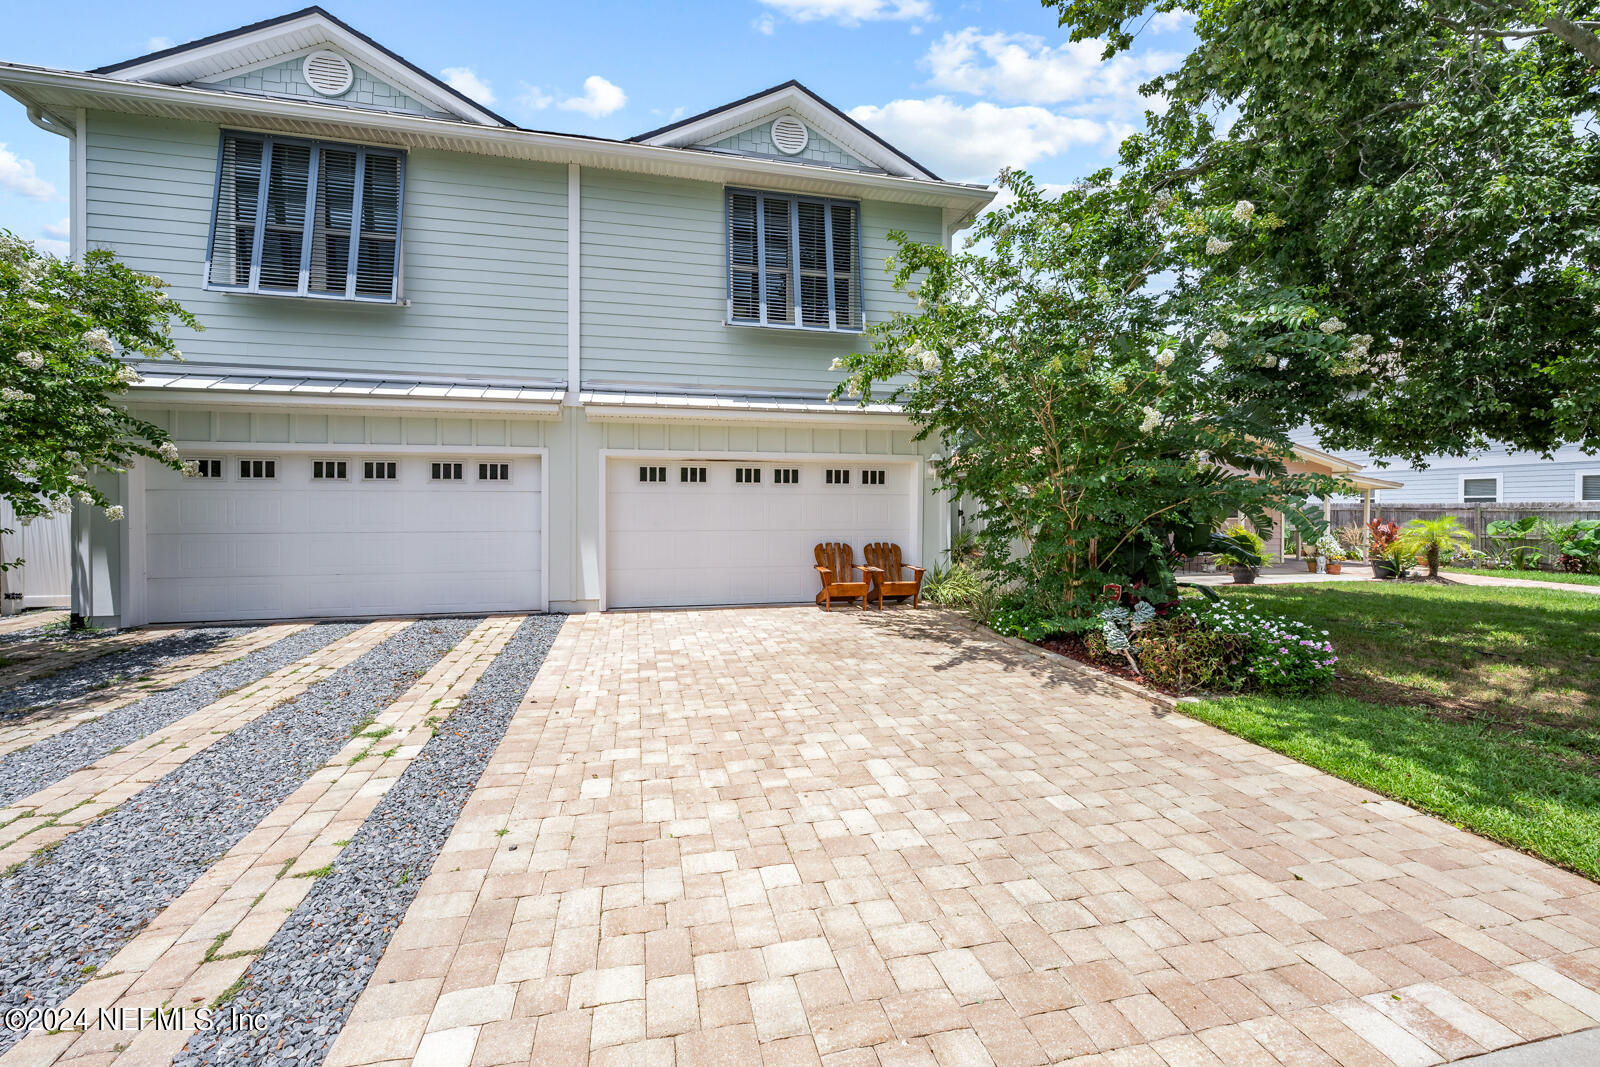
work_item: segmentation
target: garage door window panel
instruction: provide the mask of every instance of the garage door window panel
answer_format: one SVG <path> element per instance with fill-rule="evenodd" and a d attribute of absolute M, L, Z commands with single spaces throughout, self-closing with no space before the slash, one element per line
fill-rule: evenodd
<path fill-rule="evenodd" d="M 277 463 L 276 459 L 240 458 L 238 467 L 240 478 L 244 480 L 260 481 L 275 480 L 277 476 Z"/>

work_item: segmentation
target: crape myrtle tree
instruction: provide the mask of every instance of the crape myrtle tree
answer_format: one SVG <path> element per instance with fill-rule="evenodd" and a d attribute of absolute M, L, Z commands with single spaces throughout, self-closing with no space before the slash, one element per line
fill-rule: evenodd
<path fill-rule="evenodd" d="M 1414 459 L 1430 453 L 1458 453 L 1491 439 L 1538 451 L 1573 442 L 1600 450 L 1600 42 L 1600 1 L 1584 0 L 1045 0 L 1074 40 L 1105 39 L 1108 56 L 1130 47 L 1155 13 L 1189 12 L 1196 44 L 1178 68 L 1143 87 L 1154 103 L 1146 131 L 1126 139 L 1120 148 L 1127 179 L 1153 189 L 1177 189 L 1217 208 L 1245 198 L 1284 222 L 1262 269 L 1282 287 L 1316 291 L 1371 343 L 1345 367 L 1347 389 L 1333 396 L 1309 393 L 1302 408 L 1328 445 Z"/>
<path fill-rule="evenodd" d="M 171 336 L 174 324 L 200 329 L 194 318 L 166 296 L 162 280 L 130 269 L 108 251 L 89 251 L 79 262 L 57 258 L 8 232 L 0 231 L 0 493 L 24 525 L 40 515 L 69 512 L 75 503 L 103 508 L 108 519 L 120 519 L 123 511 L 93 483 L 96 473 L 120 473 L 141 456 L 179 470 L 187 469 L 163 429 L 127 413 L 117 400 L 140 377 L 124 357 L 182 358 Z"/>
<path fill-rule="evenodd" d="M 897 402 L 941 453 L 935 464 L 944 487 L 965 499 L 980 517 L 978 564 L 990 579 L 1026 599 L 1028 611 L 1064 630 L 1091 625 L 1105 584 L 1123 585 L 1135 596 L 1160 602 L 1175 595 L 1173 568 L 1180 558 L 1201 550 L 1225 519 L 1239 514 L 1270 531 L 1269 508 L 1299 516 L 1295 503 L 1332 483 L 1286 470 L 1295 408 L 1311 381 L 1337 381 L 1333 371 L 1359 345 L 1319 301 L 1256 284 L 1260 261 L 1270 258 L 1280 223 L 1243 201 L 1224 210 L 1193 211 L 1177 193 L 1154 197 L 1103 172 L 1055 197 L 1042 192 L 1026 173 L 1001 174 L 1002 206 L 981 217 L 963 249 L 951 251 L 895 234 L 894 283 L 916 299 L 916 309 L 870 327 L 871 348 L 836 362 L 845 377 L 833 395 Z M 1212 268 L 1221 256 L 1237 265 L 1224 272 Z"/>

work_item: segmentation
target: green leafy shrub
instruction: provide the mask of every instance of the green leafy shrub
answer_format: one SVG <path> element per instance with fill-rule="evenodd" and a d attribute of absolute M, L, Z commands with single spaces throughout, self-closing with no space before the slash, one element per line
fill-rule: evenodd
<path fill-rule="evenodd" d="M 1259 567 L 1265 560 L 1265 541 L 1253 530 L 1241 523 L 1235 522 L 1226 527 L 1219 536 L 1232 546 L 1226 550 L 1216 553 L 1214 559 L 1217 564 L 1227 567 Z"/>
<path fill-rule="evenodd" d="M 1245 686 L 1270 692 L 1313 693 L 1327 689 L 1331 684 L 1338 659 L 1325 631 L 1316 631 L 1307 624 L 1281 616 L 1259 612 L 1247 604 L 1236 605 L 1225 601 L 1190 610 L 1200 629 L 1243 639 L 1249 646 Z"/>
<path fill-rule="evenodd" d="M 1138 644 L 1139 658 L 1146 680 L 1158 688 L 1180 693 L 1196 690 L 1231 692 L 1247 688 L 1250 682 L 1251 643 L 1245 636 L 1205 627 L 1186 611 L 1159 622 L 1141 634 Z"/>

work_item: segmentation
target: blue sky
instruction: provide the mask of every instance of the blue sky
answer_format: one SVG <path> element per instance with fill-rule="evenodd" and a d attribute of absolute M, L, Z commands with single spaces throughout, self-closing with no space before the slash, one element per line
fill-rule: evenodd
<path fill-rule="evenodd" d="M 624 138 L 795 77 L 945 178 L 986 182 L 1004 165 L 1028 167 L 1044 183 L 1063 183 L 1113 161 L 1119 137 L 1140 124 L 1148 101 L 1137 95 L 1138 84 L 1175 65 L 1190 41 L 1185 25 L 1176 17 L 1160 16 L 1142 30 L 1134 53 L 1103 63 L 1096 43 L 1070 44 L 1051 13 L 1032 0 L 734 0 L 693 4 L 608 2 L 501 4 L 456 0 L 446 8 L 405 0 L 335 0 L 324 8 L 523 126 Z M 80 71 L 294 10 L 296 3 L 146 5 L 81 0 L 70 5 L 35 5 L 8 19 L 0 58 Z M 68 182 L 66 141 L 30 125 L 20 104 L 0 95 L 0 225 L 57 251 L 65 250 Z"/>

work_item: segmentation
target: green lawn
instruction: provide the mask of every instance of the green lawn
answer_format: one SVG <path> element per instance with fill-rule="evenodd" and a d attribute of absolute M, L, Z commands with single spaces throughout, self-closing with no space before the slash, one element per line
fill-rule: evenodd
<path fill-rule="evenodd" d="M 1395 583 L 1353 585 L 1327 583 L 1224 589 L 1225 595 L 1327 629 L 1341 659 L 1334 695 L 1314 698 L 1252 695 L 1182 706 L 1193 715 L 1241 736 L 1510 845 L 1534 852 L 1600 881 L 1600 597 L 1558 590 Z"/>
<path fill-rule="evenodd" d="M 1588 574 L 1576 574 L 1540 571 L 1522 571 L 1506 568 L 1456 568 L 1444 567 L 1443 574 L 1460 573 L 1564 584 L 1600 585 L 1600 575 Z"/>

